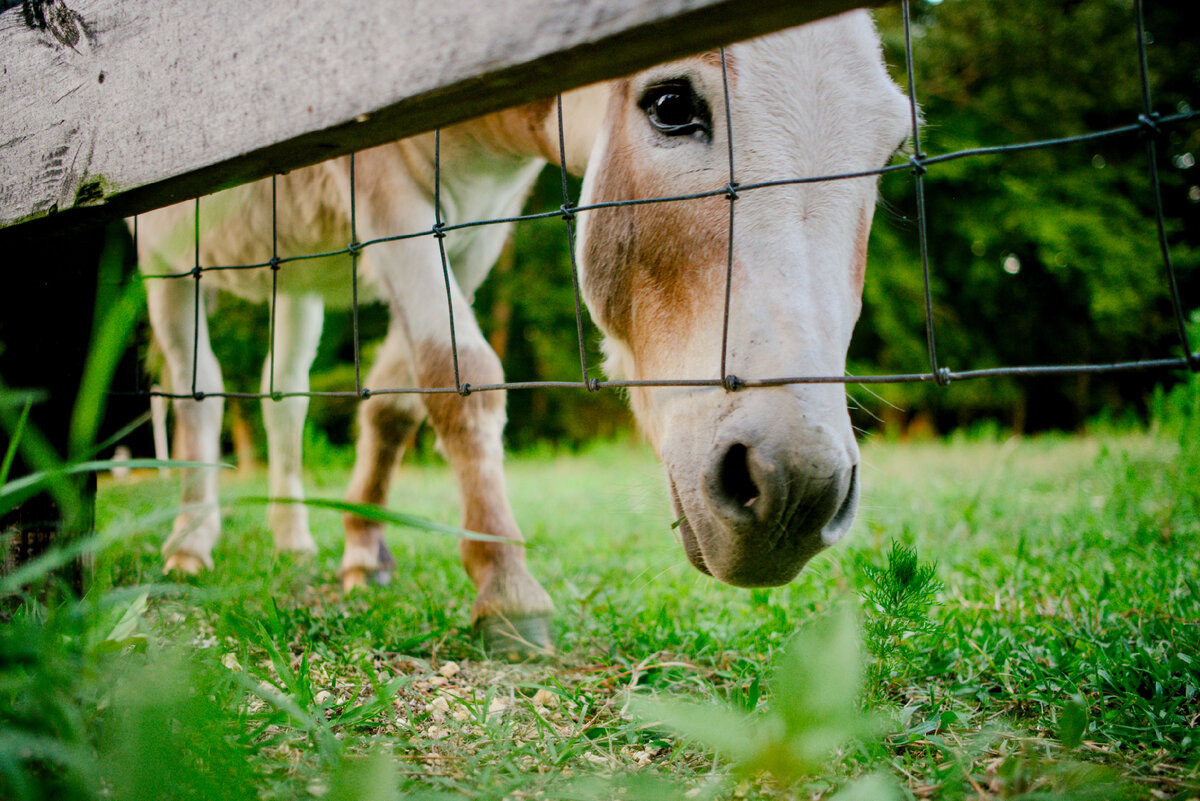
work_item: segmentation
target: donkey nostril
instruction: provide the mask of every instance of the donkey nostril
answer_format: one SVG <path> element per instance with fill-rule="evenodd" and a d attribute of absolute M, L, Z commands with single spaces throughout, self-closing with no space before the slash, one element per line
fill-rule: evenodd
<path fill-rule="evenodd" d="M 738 442 L 729 449 L 722 462 L 719 475 L 720 487 L 725 496 L 743 507 L 749 508 L 760 498 L 760 492 L 751 474 L 748 459 L 748 448 Z"/>

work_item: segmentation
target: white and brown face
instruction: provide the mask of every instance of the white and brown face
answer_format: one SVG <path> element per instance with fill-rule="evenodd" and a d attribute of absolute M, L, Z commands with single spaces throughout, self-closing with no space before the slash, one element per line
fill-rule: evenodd
<path fill-rule="evenodd" d="M 858 453 L 841 384 L 800 384 L 729 392 L 719 388 L 632 388 L 634 412 L 665 465 L 685 551 L 696 568 L 734 586 L 764 586 L 788 583 L 812 555 L 841 538 L 853 521 L 858 499 Z M 868 234 L 877 192 L 874 177 L 743 191 L 736 202 L 727 372 L 744 379 L 809 375 L 840 376 L 861 300 Z M 906 137 L 907 105 L 883 68 L 871 18 L 860 11 L 734 46 L 726 50 L 737 183 L 744 185 L 781 178 L 850 173 L 882 167 Z M 719 378 L 729 229 L 729 200 L 717 198 L 610 208 L 581 213 L 578 248 L 585 299 L 606 336 L 610 375 L 627 379 Z M 582 204 L 710 191 L 729 181 L 728 140 L 720 54 L 712 53 L 653 68 L 616 84 L 584 178 Z"/>

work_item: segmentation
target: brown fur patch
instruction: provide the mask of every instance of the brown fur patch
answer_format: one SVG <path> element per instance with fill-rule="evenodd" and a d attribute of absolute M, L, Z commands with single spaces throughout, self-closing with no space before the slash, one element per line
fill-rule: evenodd
<path fill-rule="evenodd" d="M 728 246 L 728 200 L 720 196 L 695 200 L 608 208 L 591 211 L 584 256 L 588 265 L 588 293 L 594 312 L 610 332 L 630 345 L 642 373 L 660 369 L 648 350 L 651 343 L 685 335 L 695 319 L 719 306 Z M 614 89 L 609 110 L 615 122 L 595 187 L 594 203 L 669 195 L 676 191 L 665 178 L 657 180 L 639 170 L 630 157 L 632 149 L 624 108 L 629 107 L 630 84 L 624 81 Z"/>
<path fill-rule="evenodd" d="M 546 131 L 546 119 L 556 113 L 557 101 L 553 96 L 482 117 L 464 124 L 474 129 L 472 133 L 482 142 L 487 143 L 488 147 L 520 157 L 535 154 L 555 163 L 559 161 L 559 146 L 557 140 L 551 141 Z"/>
<path fill-rule="evenodd" d="M 504 416 L 505 394 L 501 391 L 471 393 L 465 397 L 455 394 L 434 394 L 422 396 L 432 422 L 448 448 L 477 426 L 474 418 L 488 414 Z M 434 388 L 455 387 L 455 380 L 453 354 L 449 346 L 440 342 L 424 342 L 416 347 L 416 375 L 420 386 Z M 489 349 L 459 347 L 458 352 L 459 378 L 463 384 L 483 385 L 503 382 L 503 373 L 498 357 Z"/>
<path fill-rule="evenodd" d="M 353 503 L 385 504 L 395 465 L 417 431 L 423 415 L 419 403 L 409 396 L 380 395 L 363 402 L 359 409 L 359 435 L 356 447 L 356 463 L 350 486 L 347 491 L 346 499 Z M 373 547 L 378 548 L 382 545 L 382 525 L 347 512 L 342 518 L 348 543 L 363 548 Z"/>
<path fill-rule="evenodd" d="M 479 532 L 520 538 L 503 493 L 503 478 L 500 468 L 502 445 L 500 441 L 504 420 L 505 395 L 503 391 L 474 392 L 465 397 L 455 394 L 435 394 L 423 396 L 424 403 L 458 478 L 463 497 L 464 527 Z M 451 349 L 441 342 L 426 342 L 417 347 L 417 372 L 419 383 L 427 387 L 455 386 Z M 503 375 L 498 358 L 489 350 L 459 348 L 460 379 L 465 383 L 488 384 L 503 382 Z"/>
<path fill-rule="evenodd" d="M 502 464 L 503 453 L 501 440 L 505 397 L 502 391 L 486 391 L 464 397 L 453 394 L 423 396 L 423 400 L 444 447 L 459 485 L 462 501 L 462 525 L 465 529 L 521 541 L 522 537 L 507 500 Z M 525 555 L 522 547 L 499 543 L 464 540 L 459 544 L 464 567 L 480 592 L 473 616 L 493 614 L 523 615 L 548 613 L 549 599 L 525 567 Z M 451 348 L 440 342 L 425 342 L 416 347 L 418 380 L 422 386 L 435 387 L 455 386 Z M 460 379 L 465 383 L 486 384 L 502 382 L 503 375 L 498 358 L 489 349 L 459 348 Z"/>
<path fill-rule="evenodd" d="M 731 50 L 726 49 L 725 54 L 725 64 L 726 70 L 731 87 L 736 82 L 737 72 L 736 60 Z M 722 63 L 721 50 L 712 50 L 702 53 L 698 57 L 701 61 L 707 64 L 720 68 Z"/>

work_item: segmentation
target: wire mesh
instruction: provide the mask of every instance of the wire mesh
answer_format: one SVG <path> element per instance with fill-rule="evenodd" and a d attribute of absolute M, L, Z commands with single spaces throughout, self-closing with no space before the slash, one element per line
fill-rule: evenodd
<path fill-rule="evenodd" d="M 350 241 L 340 249 L 280 257 L 279 253 L 276 184 L 272 178 L 272 255 L 269 261 L 245 264 L 200 265 L 200 199 L 196 198 L 194 216 L 194 261 L 191 270 L 143 276 L 155 280 L 175 280 L 191 277 L 195 283 L 192 387 L 187 392 L 141 391 L 137 394 L 201 400 L 207 396 L 250 399 L 295 397 L 367 397 L 386 394 L 443 394 L 550 388 L 574 388 L 592 391 L 638 387 L 719 387 L 727 391 L 798 384 L 870 384 L 931 382 L 944 386 L 954 382 L 981 378 L 1053 376 L 1144 370 L 1179 369 L 1200 370 L 1200 353 L 1193 352 L 1186 327 L 1186 315 L 1168 240 L 1157 158 L 1157 141 L 1168 128 L 1200 118 L 1200 112 L 1190 110 L 1165 116 L 1154 111 L 1150 87 L 1142 0 L 1134 1 L 1141 108 L 1129 124 L 1071 136 L 929 154 L 922 149 L 920 114 L 916 87 L 910 2 L 902 1 L 911 150 L 907 160 L 878 169 L 828 175 L 788 177 L 748 184 L 737 184 L 728 70 L 724 49 L 721 56 L 728 152 L 728 179 L 725 185 L 703 192 L 592 203 L 580 206 L 570 197 L 561 95 L 557 100 L 558 145 L 562 184 L 562 204 L 558 210 L 448 223 L 443 219 L 440 131 L 435 133 L 433 219 L 431 227 L 358 241 L 354 156 L 350 157 Z M 925 201 L 925 176 L 931 167 L 957 160 L 1046 149 L 1125 136 L 1144 136 L 1148 171 L 1153 194 L 1154 216 L 1163 271 L 1183 355 L 1144 360 L 1078 364 L 1019 365 L 954 371 L 939 361 L 931 284 L 931 259 Z M 879 375 L 734 376 L 727 371 L 731 297 L 733 290 L 735 207 L 741 194 L 788 186 L 880 176 L 903 171 L 911 172 L 914 183 L 928 365 L 928 372 Z M 679 203 L 724 196 L 729 202 L 727 254 L 719 373 L 716 378 L 607 380 L 590 377 L 578 266 L 575 253 L 577 215 L 603 209 L 651 204 Z M 444 240 L 448 233 L 479 227 L 556 218 L 563 219 L 569 247 L 581 380 L 521 380 L 477 385 L 465 383 L 460 373 L 458 339 L 455 328 L 450 264 Z M 454 386 L 364 387 L 362 382 L 359 319 L 359 263 L 362 252 L 378 244 L 431 236 L 438 245 L 448 310 L 447 336 L 453 361 Z M 275 389 L 275 315 L 279 272 L 291 263 L 340 256 L 350 257 L 355 388 L 329 391 L 281 392 Z M 196 384 L 199 350 L 201 277 L 208 271 L 272 269 L 268 347 L 268 384 L 264 392 L 206 392 Z"/>

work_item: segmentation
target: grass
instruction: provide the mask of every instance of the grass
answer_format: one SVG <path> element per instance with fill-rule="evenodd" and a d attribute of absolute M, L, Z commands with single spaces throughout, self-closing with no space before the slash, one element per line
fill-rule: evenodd
<path fill-rule="evenodd" d="M 97 556 L 97 584 L 82 605 L 23 603 L 0 633 L 0 796 L 16 798 L 691 798 L 1178 798 L 1200 798 L 1200 601 L 1197 419 L 1153 430 L 1026 438 L 963 436 L 941 442 L 864 443 L 864 507 L 850 540 L 818 557 L 791 586 L 770 590 L 733 590 L 695 572 L 674 539 L 661 469 L 643 446 L 605 443 L 582 452 L 517 456 L 509 461 L 511 500 L 529 541 L 528 560 L 558 604 L 559 655 L 551 661 L 519 665 L 485 659 L 465 627 L 473 595 L 450 538 L 399 528 L 388 534 L 401 569 L 394 584 L 343 597 L 336 585 L 341 520 L 334 510 L 309 510 L 321 552 L 307 563 L 274 556 L 260 506 L 230 504 L 214 572 L 182 587 L 159 576 L 159 548 L 177 497 L 175 483 L 153 475 L 100 487 L 100 530 L 130 532 Z M 456 524 L 456 491 L 447 467 L 404 465 L 389 503 L 397 509 Z M 863 619 L 864 655 L 819 633 L 844 614 Z M 312 472 L 312 495 L 339 498 L 347 475 L 338 468 Z M 228 477 L 225 499 L 264 495 L 264 479 Z M 894 541 L 916 550 L 918 561 L 906 567 Z M 807 752 L 796 744 L 819 729 L 825 738 Z M 729 731 L 758 745 L 741 754 Z M 853 682 L 864 659 L 866 685 Z M 805 760 L 822 753 L 818 771 Z"/>

